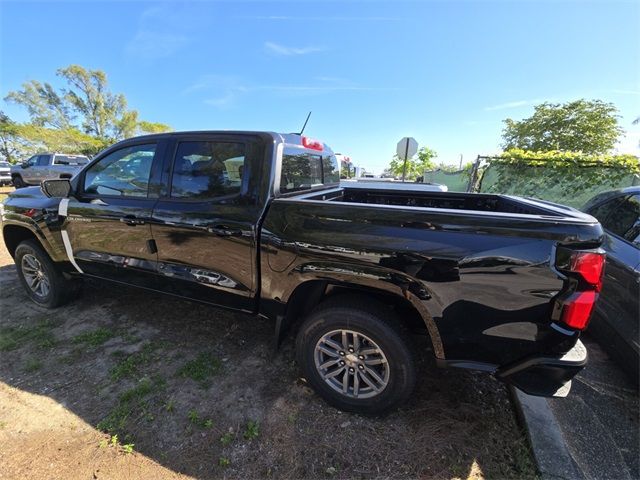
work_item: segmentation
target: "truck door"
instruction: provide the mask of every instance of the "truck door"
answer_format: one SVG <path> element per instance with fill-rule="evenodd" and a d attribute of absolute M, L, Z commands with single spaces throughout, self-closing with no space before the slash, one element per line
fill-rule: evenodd
<path fill-rule="evenodd" d="M 153 206 L 157 200 L 158 192 L 154 174 L 159 175 L 165 141 L 157 142 L 147 140 L 142 143 L 130 143 L 107 153 L 79 174 L 75 196 L 69 199 L 67 207 L 67 217 L 64 226 L 68 235 L 72 257 L 80 270 L 88 274 L 150 288 L 154 288 L 157 268 L 157 256 L 152 242 L 149 222 Z"/>
<path fill-rule="evenodd" d="M 54 155 L 39 155 L 37 164 L 31 169 L 30 183 L 39 184 L 43 180 L 47 178 L 50 170 L 50 166 L 53 156 Z"/>
<path fill-rule="evenodd" d="M 151 231 L 157 247 L 159 276 L 164 291 L 210 303 L 245 311 L 255 311 L 257 280 L 256 249 L 257 225 L 261 212 L 252 182 L 263 177 L 257 171 L 264 163 L 257 137 L 230 135 L 183 136 L 176 138 L 163 174 L 167 188 L 153 209 Z"/>
<path fill-rule="evenodd" d="M 29 184 L 34 185 L 39 183 L 41 179 L 41 175 L 40 170 L 43 164 L 46 165 L 48 161 L 48 155 L 34 155 L 25 162 L 20 170 L 20 175 L 25 183 Z"/>

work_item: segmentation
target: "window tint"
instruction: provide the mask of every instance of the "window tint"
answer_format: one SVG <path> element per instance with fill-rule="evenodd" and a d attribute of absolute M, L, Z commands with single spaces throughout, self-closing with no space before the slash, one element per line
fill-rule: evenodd
<path fill-rule="evenodd" d="M 76 156 L 60 155 L 56 155 L 54 159 L 54 164 L 73 165 L 83 165 L 88 163 L 88 158 L 84 156 Z"/>
<path fill-rule="evenodd" d="M 637 194 L 630 197 L 615 210 L 608 218 L 604 227 L 614 233 L 633 243 L 637 243 L 640 232 L 640 195 Z"/>
<path fill-rule="evenodd" d="M 308 154 L 285 154 L 282 161 L 280 190 L 282 193 L 312 188 L 314 186 L 322 184 L 322 163 L 321 156 Z"/>
<path fill-rule="evenodd" d="M 86 173 L 84 187 L 86 193 L 116 196 L 146 197 L 148 193 L 148 188 L 151 169 L 156 148 L 156 144 L 147 144 L 128 147 L 113 152 L 89 168 Z"/>
<path fill-rule="evenodd" d="M 48 155 L 40 155 L 38 158 L 37 166 L 48 166 L 49 164 L 49 160 L 50 156 Z"/>
<path fill-rule="evenodd" d="M 616 197 L 605 202 L 589 210 L 588 213 L 593 216 L 604 226 L 606 221 L 609 216 L 622 202 L 626 200 L 626 197 Z"/>
<path fill-rule="evenodd" d="M 245 164 L 245 145 L 241 143 L 201 141 L 179 142 L 174 162 L 171 186 L 171 197 L 194 199 L 209 199 L 239 193 L 241 189 L 242 180 Z"/>
<path fill-rule="evenodd" d="M 338 183 L 340 179 L 340 171 L 338 162 L 336 157 L 332 155 L 333 156 L 325 156 L 323 159 L 323 164 L 324 184 Z"/>

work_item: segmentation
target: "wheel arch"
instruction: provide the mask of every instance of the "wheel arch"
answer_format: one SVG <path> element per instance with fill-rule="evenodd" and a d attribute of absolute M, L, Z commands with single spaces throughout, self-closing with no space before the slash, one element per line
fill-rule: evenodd
<path fill-rule="evenodd" d="M 342 281 L 323 279 L 318 278 L 305 281 L 297 286 L 290 294 L 287 299 L 283 326 L 296 328 L 304 317 L 318 305 L 329 297 L 350 295 L 367 296 L 392 307 L 399 313 L 398 317 L 410 331 L 416 331 L 427 334 L 432 344 L 434 353 L 437 358 L 445 359 L 444 352 L 441 338 L 436 324 L 421 300 L 410 292 L 405 290 L 403 295 L 391 284 L 383 284 L 385 288 L 369 285 L 355 281 Z"/>
<path fill-rule="evenodd" d="M 2 231 L 4 243 L 11 257 L 14 258 L 16 249 L 20 243 L 26 240 L 33 240 L 37 242 L 50 258 L 52 258 L 49 246 L 43 240 L 35 231 L 23 225 L 9 224 L 4 226 Z"/>

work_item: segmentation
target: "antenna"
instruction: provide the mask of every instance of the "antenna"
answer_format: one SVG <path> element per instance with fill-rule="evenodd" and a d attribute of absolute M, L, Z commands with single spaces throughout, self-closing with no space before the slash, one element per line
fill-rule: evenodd
<path fill-rule="evenodd" d="M 304 131 L 309 119 L 311 115 L 312 111 L 310 111 L 307 116 L 303 126 L 299 134 L 300 135 L 302 135 Z"/>

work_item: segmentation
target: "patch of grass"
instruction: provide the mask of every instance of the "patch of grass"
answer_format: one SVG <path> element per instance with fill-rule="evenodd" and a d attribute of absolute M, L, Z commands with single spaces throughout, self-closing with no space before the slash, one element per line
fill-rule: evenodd
<path fill-rule="evenodd" d="M 258 437 L 259 435 L 259 426 L 258 422 L 251 420 L 250 419 L 247 423 L 245 431 L 243 435 L 246 440 L 252 440 Z"/>
<path fill-rule="evenodd" d="M 12 326 L 0 327 L 0 351 L 11 351 L 22 347 L 30 343 L 41 349 L 49 349 L 56 345 L 56 339 L 52 332 L 54 327 L 52 323 L 48 321 L 42 321 L 32 326 L 22 326 L 14 327 Z"/>
<path fill-rule="evenodd" d="M 139 373 L 141 367 L 150 363 L 153 358 L 153 352 L 158 348 L 158 345 L 150 342 L 142 346 L 144 347 L 140 351 L 127 356 L 117 363 L 118 364 L 111 369 L 110 373 L 112 380 L 116 381 L 126 377 L 132 377 Z"/>
<path fill-rule="evenodd" d="M 202 352 L 194 359 L 186 363 L 178 372 L 179 376 L 190 378 L 198 382 L 202 387 L 207 387 L 209 378 L 219 373 L 223 364 L 216 356 L 211 353 L 206 352 Z"/>
<path fill-rule="evenodd" d="M 173 413 L 175 408 L 175 402 L 173 399 L 169 399 L 165 405 L 165 410 L 170 413 Z"/>
<path fill-rule="evenodd" d="M 220 457 L 218 463 L 219 466 L 225 468 L 223 467 L 228 467 L 230 464 L 231 463 L 229 459 L 225 457 Z"/>
<path fill-rule="evenodd" d="M 41 369 L 43 365 L 43 364 L 40 360 L 33 358 L 29 358 L 25 364 L 24 369 L 25 373 L 33 373 Z"/>
<path fill-rule="evenodd" d="M 159 378 L 151 379 L 145 377 L 134 387 L 122 393 L 115 408 L 102 420 L 98 423 L 97 428 L 102 431 L 113 434 L 114 433 L 123 431 L 126 426 L 127 420 L 135 410 L 145 409 L 147 396 L 158 391 L 164 387 L 165 381 Z"/>
<path fill-rule="evenodd" d="M 199 427 L 204 428 L 213 428 L 213 419 L 204 419 L 200 417 L 199 413 L 195 410 L 190 410 L 187 415 L 190 423 Z"/>
<path fill-rule="evenodd" d="M 228 432 L 226 433 L 220 437 L 220 443 L 221 443 L 223 447 L 225 447 L 229 445 L 234 441 L 235 437 L 235 436 L 232 432 Z"/>
<path fill-rule="evenodd" d="M 77 344 L 81 344 L 87 347 L 92 348 L 96 348 L 100 346 L 112 338 L 116 335 L 114 331 L 108 328 L 100 327 L 96 329 L 73 337 L 73 343 Z"/>
<path fill-rule="evenodd" d="M 4 421 L 0 421 L 0 430 L 4 429 L 5 427 L 6 429 L 7 424 L 8 423 Z"/>

